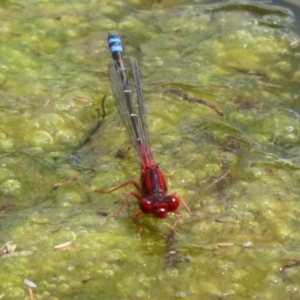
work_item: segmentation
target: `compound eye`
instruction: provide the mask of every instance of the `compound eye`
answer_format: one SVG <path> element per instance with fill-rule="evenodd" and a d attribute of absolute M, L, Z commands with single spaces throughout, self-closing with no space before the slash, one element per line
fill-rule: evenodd
<path fill-rule="evenodd" d="M 168 210 L 171 211 L 175 211 L 179 206 L 179 199 L 175 196 L 170 196 L 170 199 L 168 201 Z"/>
<path fill-rule="evenodd" d="M 152 202 L 144 198 L 144 199 L 141 200 L 139 204 L 140 208 L 143 213 L 151 213 L 152 209 Z"/>
<path fill-rule="evenodd" d="M 166 218 L 168 214 L 168 210 L 166 208 L 160 207 L 161 208 L 156 208 L 153 213 L 156 218 Z"/>

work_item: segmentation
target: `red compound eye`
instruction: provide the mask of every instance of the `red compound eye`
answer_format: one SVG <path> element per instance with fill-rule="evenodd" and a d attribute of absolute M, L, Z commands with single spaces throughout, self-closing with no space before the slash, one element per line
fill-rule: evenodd
<path fill-rule="evenodd" d="M 144 199 L 141 200 L 139 204 L 140 208 L 143 213 L 151 213 L 152 209 L 152 202 L 144 198 Z"/>
<path fill-rule="evenodd" d="M 175 196 L 170 196 L 170 198 L 168 200 L 168 210 L 171 211 L 175 211 L 179 206 L 179 199 Z"/>

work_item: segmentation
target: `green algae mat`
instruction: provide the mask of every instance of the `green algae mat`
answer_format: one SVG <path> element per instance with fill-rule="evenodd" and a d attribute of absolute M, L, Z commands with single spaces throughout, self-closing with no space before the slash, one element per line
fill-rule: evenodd
<path fill-rule="evenodd" d="M 28 299 L 32 300 L 85 299 L 300 299 L 300 199 L 300 109 L 299 82 L 300 38 L 292 30 L 294 16 L 285 9 L 249 2 L 214 4 L 195 1 L 110 1 L 32 1 L 0 1 L 0 165 L 0 299 Z M 94 193 L 96 189 L 109 189 L 130 180 L 140 180 L 140 167 L 136 154 L 128 142 L 112 98 L 106 67 L 111 58 L 106 41 L 108 31 L 118 31 L 129 55 L 136 57 L 139 63 L 154 156 L 165 175 L 174 173 L 168 180 L 169 192 L 178 192 L 195 215 L 191 217 L 182 204 L 180 210 L 183 215 L 174 233 L 171 228 L 176 216 L 160 220 L 144 215 L 140 217 L 143 230 L 139 238 L 131 215 L 138 210 L 138 203 L 132 198 L 118 218 L 110 218 L 119 208 L 130 187 L 107 194 Z M 101 104 L 105 97 L 105 113 Z"/>

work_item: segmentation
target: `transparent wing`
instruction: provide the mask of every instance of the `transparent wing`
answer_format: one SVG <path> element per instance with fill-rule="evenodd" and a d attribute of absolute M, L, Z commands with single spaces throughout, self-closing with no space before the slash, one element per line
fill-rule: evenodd
<path fill-rule="evenodd" d="M 111 88 L 113 93 L 117 108 L 126 129 L 127 134 L 140 158 L 142 163 L 145 165 L 153 163 L 153 159 L 150 146 L 147 122 L 143 97 L 141 87 L 137 61 L 133 58 L 130 58 L 130 60 L 124 59 L 124 69 L 117 70 L 116 67 L 115 62 L 110 62 L 108 65 L 108 73 L 110 80 Z"/>
<path fill-rule="evenodd" d="M 149 138 L 149 134 L 147 118 L 145 108 L 145 103 L 142 92 L 138 65 L 137 61 L 132 57 L 130 57 L 131 67 L 133 72 L 135 93 L 133 94 L 137 96 L 133 98 L 137 101 L 138 112 L 139 110 L 138 116 L 140 128 L 140 133 L 143 143 L 146 147 L 149 153 L 149 157 L 152 161 L 153 157 L 151 151 L 151 147 Z"/>

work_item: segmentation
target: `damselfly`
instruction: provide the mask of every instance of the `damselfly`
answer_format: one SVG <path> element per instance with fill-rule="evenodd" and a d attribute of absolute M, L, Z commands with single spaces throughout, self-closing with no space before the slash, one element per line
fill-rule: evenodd
<path fill-rule="evenodd" d="M 116 32 L 110 32 L 108 35 L 108 43 L 113 59 L 108 65 L 108 73 L 112 90 L 120 116 L 126 128 L 127 133 L 141 161 L 141 182 L 140 186 L 135 180 L 130 180 L 118 186 L 107 191 L 95 190 L 100 193 L 109 193 L 128 185 L 133 185 L 137 191 L 132 191 L 127 194 L 115 216 L 119 215 L 131 196 L 135 197 L 139 202 L 140 210 L 134 213 L 132 216 L 139 228 L 139 233 L 143 230 L 137 217 L 143 214 L 151 214 L 157 218 L 165 218 L 171 212 L 178 215 L 172 227 L 174 229 L 182 215 L 178 209 L 180 202 L 182 202 L 191 216 L 192 213 L 184 201 L 175 193 L 168 195 L 166 182 L 162 173 L 153 158 L 149 140 L 148 128 L 143 96 L 141 88 L 139 70 L 137 61 L 131 56 L 127 65 L 125 65 L 124 53 L 122 44 L 120 38 Z"/>

